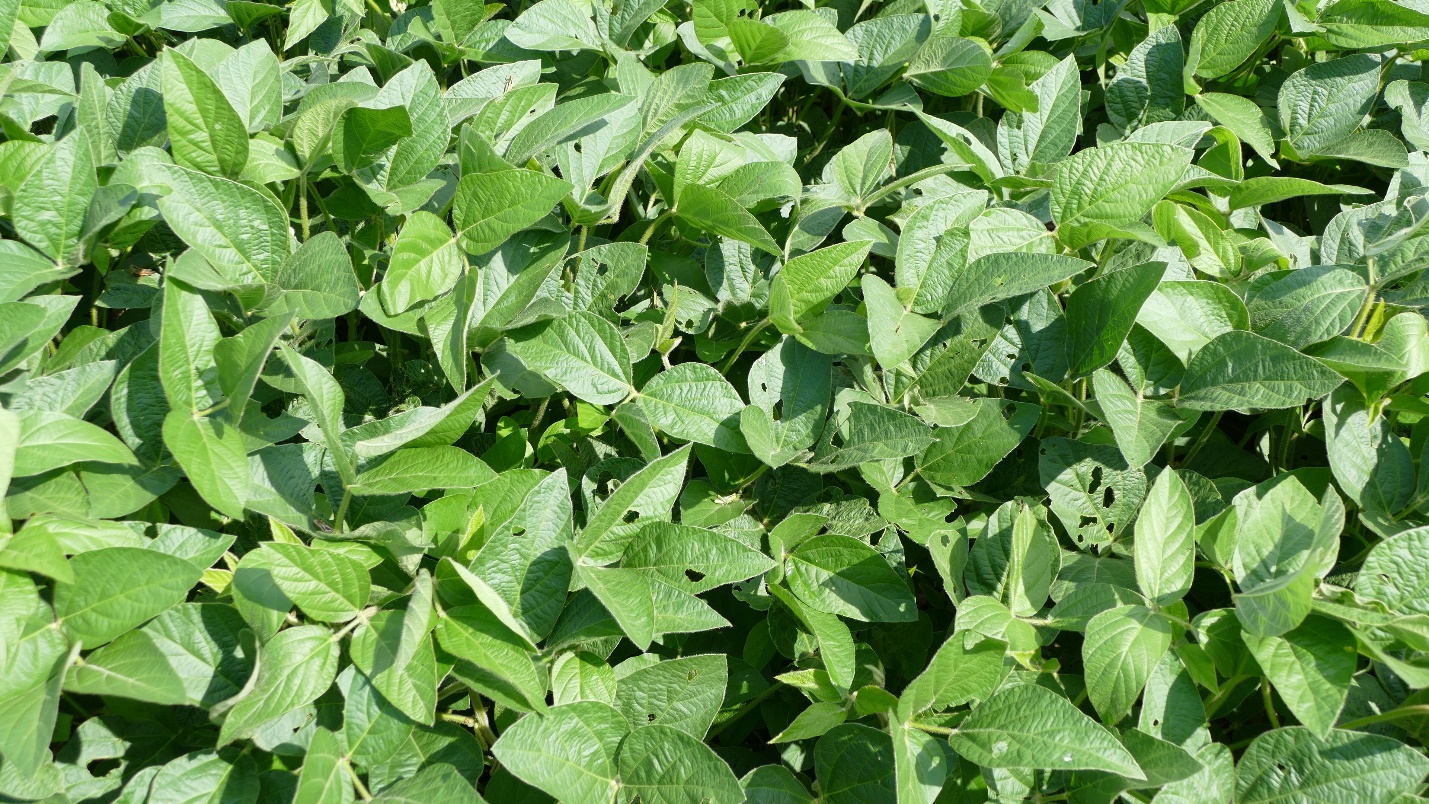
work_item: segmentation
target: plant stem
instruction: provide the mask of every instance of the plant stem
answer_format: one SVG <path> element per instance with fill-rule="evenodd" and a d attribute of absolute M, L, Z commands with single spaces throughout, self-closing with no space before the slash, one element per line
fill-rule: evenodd
<path fill-rule="evenodd" d="M 732 366 L 741 355 L 753 342 L 757 337 L 771 322 L 766 318 L 755 326 L 750 331 L 736 348 L 732 354 L 722 363 L 719 369 L 722 374 L 727 374 Z"/>
<path fill-rule="evenodd" d="M 1367 322 L 1376 300 L 1374 291 L 1367 292 L 1365 300 L 1358 313 L 1351 329 L 1351 337 L 1357 339 L 1361 338 L 1364 332 L 1364 328 Z"/>
<path fill-rule="evenodd" d="M 649 227 L 642 234 L 638 242 L 643 245 L 648 244 L 654 233 L 665 221 L 674 214 L 674 209 L 672 208 L 661 213 L 652 221 Z"/>
<path fill-rule="evenodd" d="M 1429 705 L 1418 705 L 1402 706 L 1385 712 L 1356 719 L 1339 724 L 1337 728 L 1349 730 L 1359 729 L 1369 725 L 1414 717 L 1420 717 L 1429 716 Z"/>
<path fill-rule="evenodd" d="M 346 530 L 345 519 L 352 495 L 349 488 L 344 487 L 343 494 L 335 519 L 335 532 L 342 533 Z"/>
<path fill-rule="evenodd" d="M 925 724 L 909 721 L 904 726 L 928 733 L 945 736 L 953 734 L 956 730 L 948 727 L 938 726 L 930 724 Z"/>
<path fill-rule="evenodd" d="M 1224 412 L 1222 411 L 1216 411 L 1188 452 L 1181 462 L 1182 467 L 1188 466 L 1198 454 L 1201 449 L 1208 440 L 1211 432 L 1215 430 Z"/>
<path fill-rule="evenodd" d="M 736 713 L 726 720 L 709 730 L 705 738 L 707 742 L 712 742 L 716 736 L 746 715 L 782 686 L 782 682 L 776 682 L 754 697 L 740 706 Z"/>
<path fill-rule="evenodd" d="M 1278 716 L 1275 710 L 1271 688 L 1268 679 L 1262 679 L 1261 685 L 1261 689 L 1265 710 L 1273 728 L 1278 729 L 1282 727 Z"/>
<path fill-rule="evenodd" d="M 848 104 L 846 100 L 841 98 L 840 103 L 831 117 L 826 129 L 809 152 L 804 158 L 804 165 L 811 163 L 818 155 L 826 145 L 830 138 L 837 129 L 838 122 Z"/>
<path fill-rule="evenodd" d="M 341 762 L 349 776 L 357 792 L 359 798 L 364 801 L 370 801 L 373 797 L 369 789 L 359 776 L 350 763 L 344 758 Z"/>
<path fill-rule="evenodd" d="M 299 204 L 302 236 L 304 243 L 309 239 L 310 231 L 309 216 L 307 198 L 307 186 L 306 173 L 303 173 L 300 177 L 298 185 Z"/>

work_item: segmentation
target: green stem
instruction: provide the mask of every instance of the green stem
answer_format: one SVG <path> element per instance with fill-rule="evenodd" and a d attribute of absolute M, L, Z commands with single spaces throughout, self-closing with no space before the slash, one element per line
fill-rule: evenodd
<path fill-rule="evenodd" d="M 811 163 L 823 149 L 835 131 L 844 110 L 848 105 L 848 100 L 841 97 L 839 105 L 830 119 L 826 129 L 809 152 L 804 158 L 804 165 Z"/>
<path fill-rule="evenodd" d="M 911 728 L 928 733 L 945 736 L 954 734 L 957 730 L 947 727 L 939 726 L 914 722 L 909 721 L 904 726 Z"/>
<path fill-rule="evenodd" d="M 549 403 L 550 396 L 541 399 L 529 427 L 529 436 L 533 437 L 539 440 L 539 435 L 538 426 L 544 417 Z"/>
<path fill-rule="evenodd" d="M 720 367 L 720 373 L 726 374 L 741 355 L 753 342 L 771 322 L 766 318 L 750 330 L 742 341 Z"/>
<path fill-rule="evenodd" d="M 648 244 L 654 233 L 666 220 L 674 214 L 673 208 L 660 213 L 641 236 L 638 242 L 643 245 Z"/>
<path fill-rule="evenodd" d="M 1363 336 L 1364 328 L 1376 301 L 1375 292 L 1369 291 L 1357 315 L 1351 330 L 1351 337 L 1357 339 Z"/>
<path fill-rule="evenodd" d="M 305 242 L 309 239 L 310 229 L 309 216 L 307 198 L 307 186 L 306 173 L 304 172 L 300 177 L 298 189 L 301 226 L 303 241 Z"/>
<path fill-rule="evenodd" d="M 782 681 L 771 685 L 755 697 L 745 703 L 728 719 L 709 730 L 705 737 L 706 742 L 710 742 L 723 731 L 746 715 L 782 686 Z"/>
<path fill-rule="evenodd" d="M 1364 327 L 1374 306 L 1376 293 L 1376 275 L 1374 258 L 1369 258 L 1366 265 L 1368 283 L 1369 287 L 1364 301 L 1358 313 L 1351 331 L 1351 337 L 1356 338 L 1362 337 Z"/>
<path fill-rule="evenodd" d="M 370 801 L 373 797 L 369 789 L 359 776 L 350 763 L 344 757 L 342 764 L 349 776 L 357 792 L 359 798 L 364 801 Z"/>
<path fill-rule="evenodd" d="M 970 166 L 960 163 L 946 163 L 928 167 L 902 177 L 880 188 L 869 195 L 855 210 L 856 214 L 861 215 L 868 208 L 892 193 L 930 177 L 966 169 Z"/>
<path fill-rule="evenodd" d="M 1211 432 L 1215 429 L 1224 413 L 1223 411 L 1218 411 L 1213 414 L 1211 419 L 1206 425 L 1182 461 L 1180 466 L 1184 467 L 1190 464 L 1208 440 Z"/>
<path fill-rule="evenodd" d="M 1268 718 L 1273 728 L 1278 729 L 1282 727 L 1278 716 L 1275 710 L 1271 688 L 1268 679 L 1262 679 L 1261 685 L 1261 689 L 1265 710 Z"/>
<path fill-rule="evenodd" d="M 1429 705 L 1416 705 L 1404 706 L 1385 712 L 1356 719 L 1339 724 L 1337 728 L 1349 730 L 1359 729 L 1369 725 L 1414 717 L 1420 717 L 1429 716 Z"/>
<path fill-rule="evenodd" d="M 335 528 L 336 532 L 341 533 L 345 531 L 345 518 L 350 502 L 352 495 L 349 488 L 344 487 L 343 495 L 335 519 Z"/>
<path fill-rule="evenodd" d="M 1213 717 L 1218 709 L 1236 688 L 1246 678 L 1242 676 L 1233 676 L 1222 683 L 1220 689 L 1207 700 L 1205 704 L 1205 710 L 1208 717 Z"/>

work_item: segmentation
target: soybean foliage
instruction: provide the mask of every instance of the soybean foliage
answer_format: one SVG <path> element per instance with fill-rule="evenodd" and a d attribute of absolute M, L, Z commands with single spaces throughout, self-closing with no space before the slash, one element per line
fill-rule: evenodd
<path fill-rule="evenodd" d="M 0 539 L 0 801 L 248 804 L 635 802 L 1396 802 L 1421 801 L 1429 758 L 1429 174 L 1429 7 L 1417 0 L 662 0 L 292 0 L 0 0 Z"/>

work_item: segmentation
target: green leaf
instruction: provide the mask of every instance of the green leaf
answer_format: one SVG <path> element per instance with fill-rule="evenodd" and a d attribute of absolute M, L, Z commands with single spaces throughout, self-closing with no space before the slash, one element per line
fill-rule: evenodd
<path fill-rule="evenodd" d="M 520 618 L 532 635 L 544 636 L 550 632 L 565 602 L 563 592 L 571 577 L 571 557 L 566 548 L 572 534 L 572 506 L 565 469 L 561 469 L 542 479 L 527 493 L 506 527 L 492 535 L 471 564 L 471 569 L 506 602 L 513 616 Z M 587 529 L 600 526 L 593 517 L 588 520 Z"/>
<path fill-rule="evenodd" d="M 782 251 L 759 220 L 731 197 L 715 187 L 694 184 L 684 188 L 676 211 L 680 218 L 695 227 L 720 236 L 744 242 L 776 256 L 782 255 Z"/>
<path fill-rule="evenodd" d="M 239 116 L 210 75 L 191 59 L 176 50 L 167 50 L 162 61 L 164 107 L 171 149 L 178 165 L 213 175 L 235 180 L 249 161 L 249 143 L 246 124 Z"/>
<path fill-rule="evenodd" d="M 932 38 L 921 48 L 904 73 L 905 78 L 939 95 L 957 97 L 973 92 L 988 78 L 993 68 L 991 55 L 979 43 L 956 36 L 940 35 Z"/>
<path fill-rule="evenodd" d="M 938 798 L 949 774 L 952 762 L 939 741 L 928 733 L 895 722 L 890 725 L 895 763 L 895 779 L 898 790 L 898 800 L 931 804 Z"/>
<path fill-rule="evenodd" d="M 814 609 L 863 621 L 884 622 L 907 622 L 917 618 L 916 608 L 907 584 L 888 564 L 882 555 L 866 544 L 848 536 L 824 535 L 805 541 L 787 557 L 787 575 L 791 590 L 805 603 Z"/>
<path fill-rule="evenodd" d="M 541 154 L 562 143 L 575 140 L 608 124 L 610 119 L 634 100 L 631 96 L 610 93 L 594 95 L 560 103 L 527 124 L 511 141 L 504 156 L 512 164 L 522 164 L 532 157 Z"/>
<path fill-rule="evenodd" d="M 264 724 L 309 704 L 330 687 L 337 673 L 340 650 L 339 643 L 328 630 L 320 626 L 308 625 L 283 630 L 263 645 L 259 653 L 256 678 L 237 700 L 224 719 L 218 739 L 219 746 L 252 736 Z"/>
<path fill-rule="evenodd" d="M 1196 410 L 1216 410 L 1293 407 L 1326 395 L 1342 382 L 1341 377 L 1318 361 L 1281 344 L 1248 332 L 1230 331 L 1217 336 L 1196 353 L 1187 366 L 1177 405 Z"/>
<path fill-rule="evenodd" d="M 278 588 L 310 618 L 324 622 L 344 622 L 357 615 L 367 602 L 370 586 L 367 569 L 354 558 L 334 550 L 310 548 L 300 544 L 287 544 L 274 542 L 263 547 L 273 555 L 267 562 L 267 568 Z"/>
<path fill-rule="evenodd" d="M 1254 329 L 1261 334 L 1296 348 L 1302 348 L 1331 338 L 1350 327 L 1363 303 L 1368 290 L 1363 279 L 1352 271 L 1331 266 L 1316 266 L 1293 272 L 1271 272 L 1256 279 L 1254 293 L 1249 294 L 1247 308 L 1253 311 L 1251 321 Z"/>
<path fill-rule="evenodd" d="M 843 723 L 847 718 L 847 713 L 843 705 L 831 702 L 818 701 L 812 704 L 799 713 L 782 731 L 769 740 L 771 744 L 787 743 L 819 737 L 831 729 Z"/>
<path fill-rule="evenodd" d="M 484 800 L 462 774 L 451 764 L 432 764 L 423 768 L 414 775 L 396 783 L 371 800 L 380 804 L 419 804 L 427 801 L 438 800 L 455 804 L 483 804 Z"/>
<path fill-rule="evenodd" d="M 991 639 L 973 639 L 974 635 L 953 633 L 941 646 L 921 673 L 906 686 L 899 699 L 898 716 L 908 722 L 926 711 L 947 709 L 988 698 L 1006 673 L 1006 643 Z"/>
<path fill-rule="evenodd" d="M 512 332 L 509 336 L 508 350 L 530 368 L 564 387 L 577 398 L 598 405 L 611 405 L 621 401 L 631 394 L 632 378 L 628 348 L 617 330 L 606 320 L 592 313 L 576 312 L 567 316 Z"/>
<path fill-rule="evenodd" d="M 821 611 L 805 604 L 791 593 L 776 585 L 770 585 L 768 589 L 773 597 L 777 598 L 817 640 L 821 659 L 831 681 L 840 692 L 847 693 L 851 688 L 854 681 L 857 657 L 855 647 L 850 630 L 836 615 Z"/>
<path fill-rule="evenodd" d="M 496 248 L 516 233 L 546 216 L 572 190 L 569 183 L 551 176 L 527 170 L 512 170 L 464 176 L 458 184 L 453 204 L 453 217 L 462 247 L 472 254 L 483 254 Z"/>
<path fill-rule="evenodd" d="M 1010 403 L 989 399 L 978 399 L 972 405 L 974 413 L 968 421 L 956 427 L 938 427 L 934 429 L 935 440 L 920 456 L 918 464 L 920 474 L 930 482 L 953 488 L 970 486 L 981 480 L 1031 432 L 1039 420 L 1042 411 L 1038 406 L 1021 403 Z"/>
<path fill-rule="evenodd" d="M 158 205 L 165 221 L 175 234 L 212 264 L 238 271 L 243 282 L 269 281 L 279 273 L 291 249 L 287 215 L 271 197 L 240 183 L 177 167 L 166 167 L 160 175 L 171 191 L 159 199 Z"/>
<path fill-rule="evenodd" d="M 818 778 L 823 781 L 820 790 L 825 800 L 842 804 L 864 803 L 891 804 L 898 800 L 894 750 L 889 735 L 862 724 L 845 724 L 828 731 L 815 746 L 815 767 Z"/>
<path fill-rule="evenodd" d="M 323 366 L 310 358 L 298 353 L 286 344 L 281 344 L 280 348 L 301 392 L 305 396 L 317 419 L 324 443 L 344 485 L 349 487 L 356 479 L 356 464 L 340 436 L 344 428 L 342 415 L 346 402 L 345 394 L 341 386 Z"/>
<path fill-rule="evenodd" d="M 872 460 L 892 460 L 919 453 L 933 441 L 928 427 L 916 418 L 888 407 L 860 402 L 849 403 L 847 419 L 842 422 L 831 420 L 809 466 L 816 471 L 826 472 L 843 470 Z"/>
<path fill-rule="evenodd" d="M 453 672 L 465 682 L 506 706 L 521 711 L 543 711 L 546 688 L 533 661 L 534 657 L 524 639 L 511 629 L 487 607 L 478 605 L 450 608 L 437 621 L 435 635 L 443 650 L 459 660 Z"/>
<path fill-rule="evenodd" d="M 1147 37 L 1130 52 L 1126 65 L 1106 87 L 1106 109 L 1114 124 L 1127 131 L 1149 124 L 1176 119 L 1184 109 L 1184 55 L 1178 26 L 1167 25 L 1152 30 Z"/>
<path fill-rule="evenodd" d="M 1152 670 L 1169 648 L 1171 641 L 1170 623 L 1161 615 L 1145 607 L 1132 605 L 1109 610 L 1092 618 L 1087 626 L 1082 651 L 1089 698 L 1105 722 L 1115 724 L 1125 716 L 1139 697 Z"/>
<path fill-rule="evenodd" d="M 675 804 L 679 802 L 709 801 L 715 803 L 744 801 L 744 795 L 735 776 L 723 759 L 698 739 L 678 730 L 657 723 L 632 731 L 620 743 L 618 763 L 622 789 L 652 804 Z"/>
<path fill-rule="evenodd" d="M 830 358 L 814 351 L 793 338 L 785 337 L 778 346 L 758 358 L 749 370 L 748 389 L 750 404 L 740 415 L 740 429 L 752 453 L 771 466 L 783 465 L 813 446 L 827 419 L 832 379 Z"/>
<path fill-rule="evenodd" d="M 74 642 L 95 648 L 108 643 L 181 602 L 199 578 L 200 570 L 190 562 L 161 552 L 131 547 L 107 547 L 81 553 L 69 559 L 75 580 L 55 583 L 54 602 L 55 615 L 65 635 Z"/>
<path fill-rule="evenodd" d="M 875 357 L 884 368 L 894 368 L 913 356 L 939 328 L 939 322 L 911 313 L 898 298 L 895 290 L 876 277 L 868 276 L 862 280 L 861 287 L 867 307 L 870 342 Z"/>
<path fill-rule="evenodd" d="M 1086 375 L 1111 363 L 1119 352 L 1144 302 L 1156 288 L 1166 268 L 1164 263 L 1151 262 L 1100 276 L 1077 287 L 1066 299 L 1065 310 L 1068 330 L 1067 353 L 1069 368 L 1073 376 Z"/>
<path fill-rule="evenodd" d="M 1324 739 L 1303 728 L 1286 728 L 1263 733 L 1252 742 L 1238 764 L 1236 775 L 1236 801 L 1257 803 L 1292 799 L 1311 802 L 1358 801 L 1389 801 L 1416 788 L 1429 770 L 1429 764 L 1419 752 L 1390 737 L 1353 731 L 1333 730 Z"/>
<path fill-rule="evenodd" d="M 1233 0 L 1212 7 L 1197 23 L 1191 39 L 1192 64 L 1196 75 L 1206 78 L 1217 78 L 1231 72 L 1249 58 L 1266 38 L 1274 31 L 1281 18 L 1280 6 L 1268 0 Z"/>
<path fill-rule="evenodd" d="M 401 231 L 379 288 L 384 309 L 393 316 L 421 303 L 435 300 L 454 286 L 465 268 L 464 259 L 449 228 L 440 218 L 425 211 L 417 211 L 412 214 Z"/>
<path fill-rule="evenodd" d="M 720 532 L 666 522 L 654 522 L 643 526 L 622 557 L 621 567 L 646 570 L 693 594 L 698 594 L 727 584 L 745 580 L 761 574 L 772 568 L 775 562 L 763 553 L 740 540 Z"/>
<path fill-rule="evenodd" d="M 331 136 L 333 158 L 338 167 L 345 172 L 354 172 L 361 168 L 370 166 L 376 158 L 403 139 L 413 135 L 411 116 L 406 106 L 397 105 L 379 108 L 354 107 L 345 110 L 337 120 Z"/>
<path fill-rule="evenodd" d="M 88 209 L 98 187 L 94 158 L 89 137 L 81 127 L 51 146 L 40 161 L 13 192 L 11 215 L 15 233 L 64 269 L 76 268 L 85 262 L 81 253 L 81 236 L 85 230 Z"/>
<path fill-rule="evenodd" d="M 1341 385 L 1325 403 L 1323 419 L 1330 467 L 1341 489 L 1365 511 L 1391 516 L 1409 504 L 1415 492 L 1413 460 L 1408 448 L 1393 432 L 1388 418 L 1381 416 L 1373 418 L 1355 390 Z"/>
<path fill-rule="evenodd" d="M 745 453 L 749 451 L 739 427 L 739 418 L 746 405 L 726 379 L 711 366 L 694 363 L 684 363 L 667 369 L 654 377 L 641 389 L 638 397 L 640 405 L 651 425 L 672 438 L 698 442 L 731 452 Z"/>
<path fill-rule="evenodd" d="M 1249 99 L 1225 93 L 1203 93 L 1195 97 L 1197 104 L 1212 116 L 1214 121 L 1226 127 L 1241 140 L 1252 147 L 1260 157 L 1273 167 L 1279 167 L 1274 158 L 1275 146 L 1275 136 L 1271 120 L 1262 109 Z"/>
<path fill-rule="evenodd" d="M 432 582 L 428 574 L 422 570 L 404 608 L 382 610 L 353 635 L 349 650 L 353 663 L 373 684 L 384 697 L 413 721 L 429 726 L 435 721 L 439 678 L 436 659 L 430 634 L 435 622 Z"/>
<path fill-rule="evenodd" d="M 338 236 L 332 232 L 323 232 L 306 241 L 284 261 L 282 266 L 272 277 L 273 284 L 282 290 L 282 296 L 269 309 L 270 314 L 279 315 L 290 310 L 299 318 L 313 320 L 336 318 L 357 308 L 361 291 L 350 257 Z"/>
<path fill-rule="evenodd" d="M 48 746 L 56 725 L 62 681 L 67 667 L 77 658 L 80 645 L 70 643 L 61 630 L 54 627 L 47 611 L 38 608 L 34 615 L 16 623 L 7 635 L 6 649 L 0 656 L 0 670 L 4 671 L 0 685 L 0 747 L 6 762 L 30 778 L 48 761 Z"/>
<path fill-rule="evenodd" d="M 589 802 L 613 801 L 620 785 L 624 764 L 617 769 L 617 753 L 630 728 L 624 716 L 610 705 L 594 702 L 579 702 L 551 708 L 545 715 L 527 715 L 507 728 L 492 748 L 493 755 L 518 778 L 558 799 Z"/>
<path fill-rule="evenodd" d="M 35 475 L 80 461 L 120 464 L 136 464 L 137 460 L 129 449 L 117 438 L 93 424 L 66 414 L 39 410 L 32 410 L 19 413 L 19 433 L 14 447 L 13 476 Z"/>
<path fill-rule="evenodd" d="M 719 710 L 724 698 L 728 674 L 725 657 L 721 655 L 698 655 L 663 661 L 639 669 L 619 678 L 615 704 L 629 722 L 632 731 L 654 725 L 659 725 L 680 731 L 702 740 Z"/>
<path fill-rule="evenodd" d="M 163 423 L 163 441 L 203 499 L 224 515 L 233 519 L 242 519 L 250 492 L 250 474 L 242 434 L 238 428 L 214 419 L 200 417 L 184 411 L 172 410 L 166 416 Z"/>
<path fill-rule="evenodd" d="M 191 796 L 200 796 L 212 801 L 238 801 L 251 800 L 258 795 L 261 784 L 256 764 L 246 753 L 230 750 L 219 752 L 204 750 L 183 755 L 163 766 L 154 777 L 147 801 L 178 803 Z"/>
<path fill-rule="evenodd" d="M 1379 601 L 1391 611 L 1403 613 L 1429 614 L 1429 581 L 1420 570 L 1420 564 L 1408 559 L 1429 542 L 1429 530 L 1416 528 L 1398 534 L 1375 545 L 1366 558 L 1354 584 L 1355 592 L 1363 597 Z"/>
<path fill-rule="evenodd" d="M 941 311 L 945 320 L 971 309 L 997 301 L 1023 295 L 1075 276 L 1091 266 L 1087 261 L 1061 255 L 1009 252 L 988 254 L 973 261 L 954 275 Z"/>
<path fill-rule="evenodd" d="M 1294 475 L 1285 474 L 1239 493 L 1233 501 L 1237 530 L 1234 544 L 1233 567 L 1241 593 L 1236 596 L 1237 614 L 1245 631 L 1261 636 L 1277 636 L 1294 628 L 1309 614 L 1311 593 L 1317 579 L 1327 573 L 1334 562 L 1344 511 L 1337 495 L 1327 492 L 1324 503 L 1319 503 Z"/>
<path fill-rule="evenodd" d="M 462 449 L 450 446 L 414 447 L 399 449 L 376 466 L 359 474 L 350 489 L 355 494 L 403 494 L 432 489 L 471 488 L 492 480 L 496 475 L 484 462 Z"/>
<path fill-rule="evenodd" d="M 1107 237 L 1119 237 L 1127 225 L 1136 223 L 1177 184 L 1190 162 L 1192 151 L 1181 146 L 1146 142 L 1120 142 L 1078 152 L 1061 163 L 1051 189 L 1051 214 L 1058 227 L 1058 238 L 1070 247 L 1077 248 Z"/>
<path fill-rule="evenodd" d="M 1357 647 L 1354 636 L 1347 627 L 1330 618 L 1313 615 L 1293 630 L 1279 636 L 1258 637 L 1248 633 L 1243 634 L 1243 639 L 1268 679 L 1285 703 L 1305 727 L 1322 739 L 1328 737 L 1343 707 L 1357 663 Z"/>
<path fill-rule="evenodd" d="M 346 770 L 338 737 L 324 727 L 317 727 L 309 744 L 298 780 L 295 799 L 316 804 L 351 804 L 355 799 L 355 792 Z"/>
<path fill-rule="evenodd" d="M 1135 779 L 1145 778 L 1136 761 L 1110 730 L 1091 720 L 1068 701 L 1054 692 L 1033 684 L 1019 684 L 1005 688 L 974 709 L 949 739 L 949 744 L 959 756 L 984 767 L 1077 770 L 1101 770 Z"/>
<path fill-rule="evenodd" d="M 1136 523 L 1134 555 L 1138 587 L 1157 606 L 1169 606 L 1180 600 L 1191 587 L 1194 571 L 1196 524 L 1193 501 L 1184 481 L 1172 469 L 1163 469 L 1147 495 Z"/>
<path fill-rule="evenodd" d="M 1033 164 L 1049 164 L 1062 161 L 1070 155 L 1082 127 L 1080 80 L 1075 57 L 1066 57 L 1032 82 L 1028 88 L 1037 99 L 1036 109 L 1026 111 L 1011 111 L 999 122 L 997 134 L 998 155 L 1006 166 L 1018 173 L 1026 173 Z"/>
<path fill-rule="evenodd" d="M 617 558 L 624 550 L 626 545 L 643 524 L 639 519 L 646 517 L 669 521 L 671 508 L 684 483 L 691 447 L 686 445 L 661 458 L 654 460 L 625 479 L 588 518 L 576 541 L 575 556 L 597 558 L 609 547 Z"/>
<path fill-rule="evenodd" d="M 771 290 L 771 317 L 781 331 L 792 334 L 799 331 L 797 322 L 818 311 L 848 285 L 867 258 L 872 244 L 866 241 L 838 244 L 804 254 L 789 260 L 774 278 Z"/>
<path fill-rule="evenodd" d="M 1262 176 L 1249 178 L 1238 184 L 1231 191 L 1229 201 L 1231 209 L 1259 207 L 1298 197 L 1321 195 L 1341 196 L 1348 195 L 1369 195 L 1370 191 L 1350 185 L 1325 185 L 1308 179 L 1277 176 Z"/>
<path fill-rule="evenodd" d="M 1291 154 L 1314 154 L 1346 138 L 1357 128 L 1374 101 L 1378 87 L 1379 57 L 1369 55 L 1356 55 L 1311 65 L 1294 73 L 1280 87 L 1277 102 L 1280 124 L 1285 133 L 1284 145 Z"/>
<path fill-rule="evenodd" d="M 1184 363 L 1189 362 L 1194 354 L 1217 336 L 1235 329 L 1249 329 L 1250 321 L 1244 301 L 1226 286 L 1214 281 L 1168 281 L 1162 282 L 1143 305 L 1136 323 L 1152 333 Z"/>
<path fill-rule="evenodd" d="M 252 647 L 243 636 L 246 625 L 233 607 L 214 603 L 181 603 L 156 617 L 141 628 L 127 632 L 114 641 L 86 655 L 83 662 L 71 668 L 65 680 L 66 691 L 95 695 L 112 695 L 164 705 L 184 704 L 210 707 L 241 691 L 253 667 Z"/>
<path fill-rule="evenodd" d="M 1102 418 L 1108 424 L 1128 466 L 1142 468 L 1152 459 L 1173 432 L 1186 425 L 1187 421 L 1168 403 L 1148 398 L 1133 390 L 1126 382 L 1109 371 L 1100 369 L 1093 374 L 1092 383 L 1096 400 L 1102 411 Z"/>

